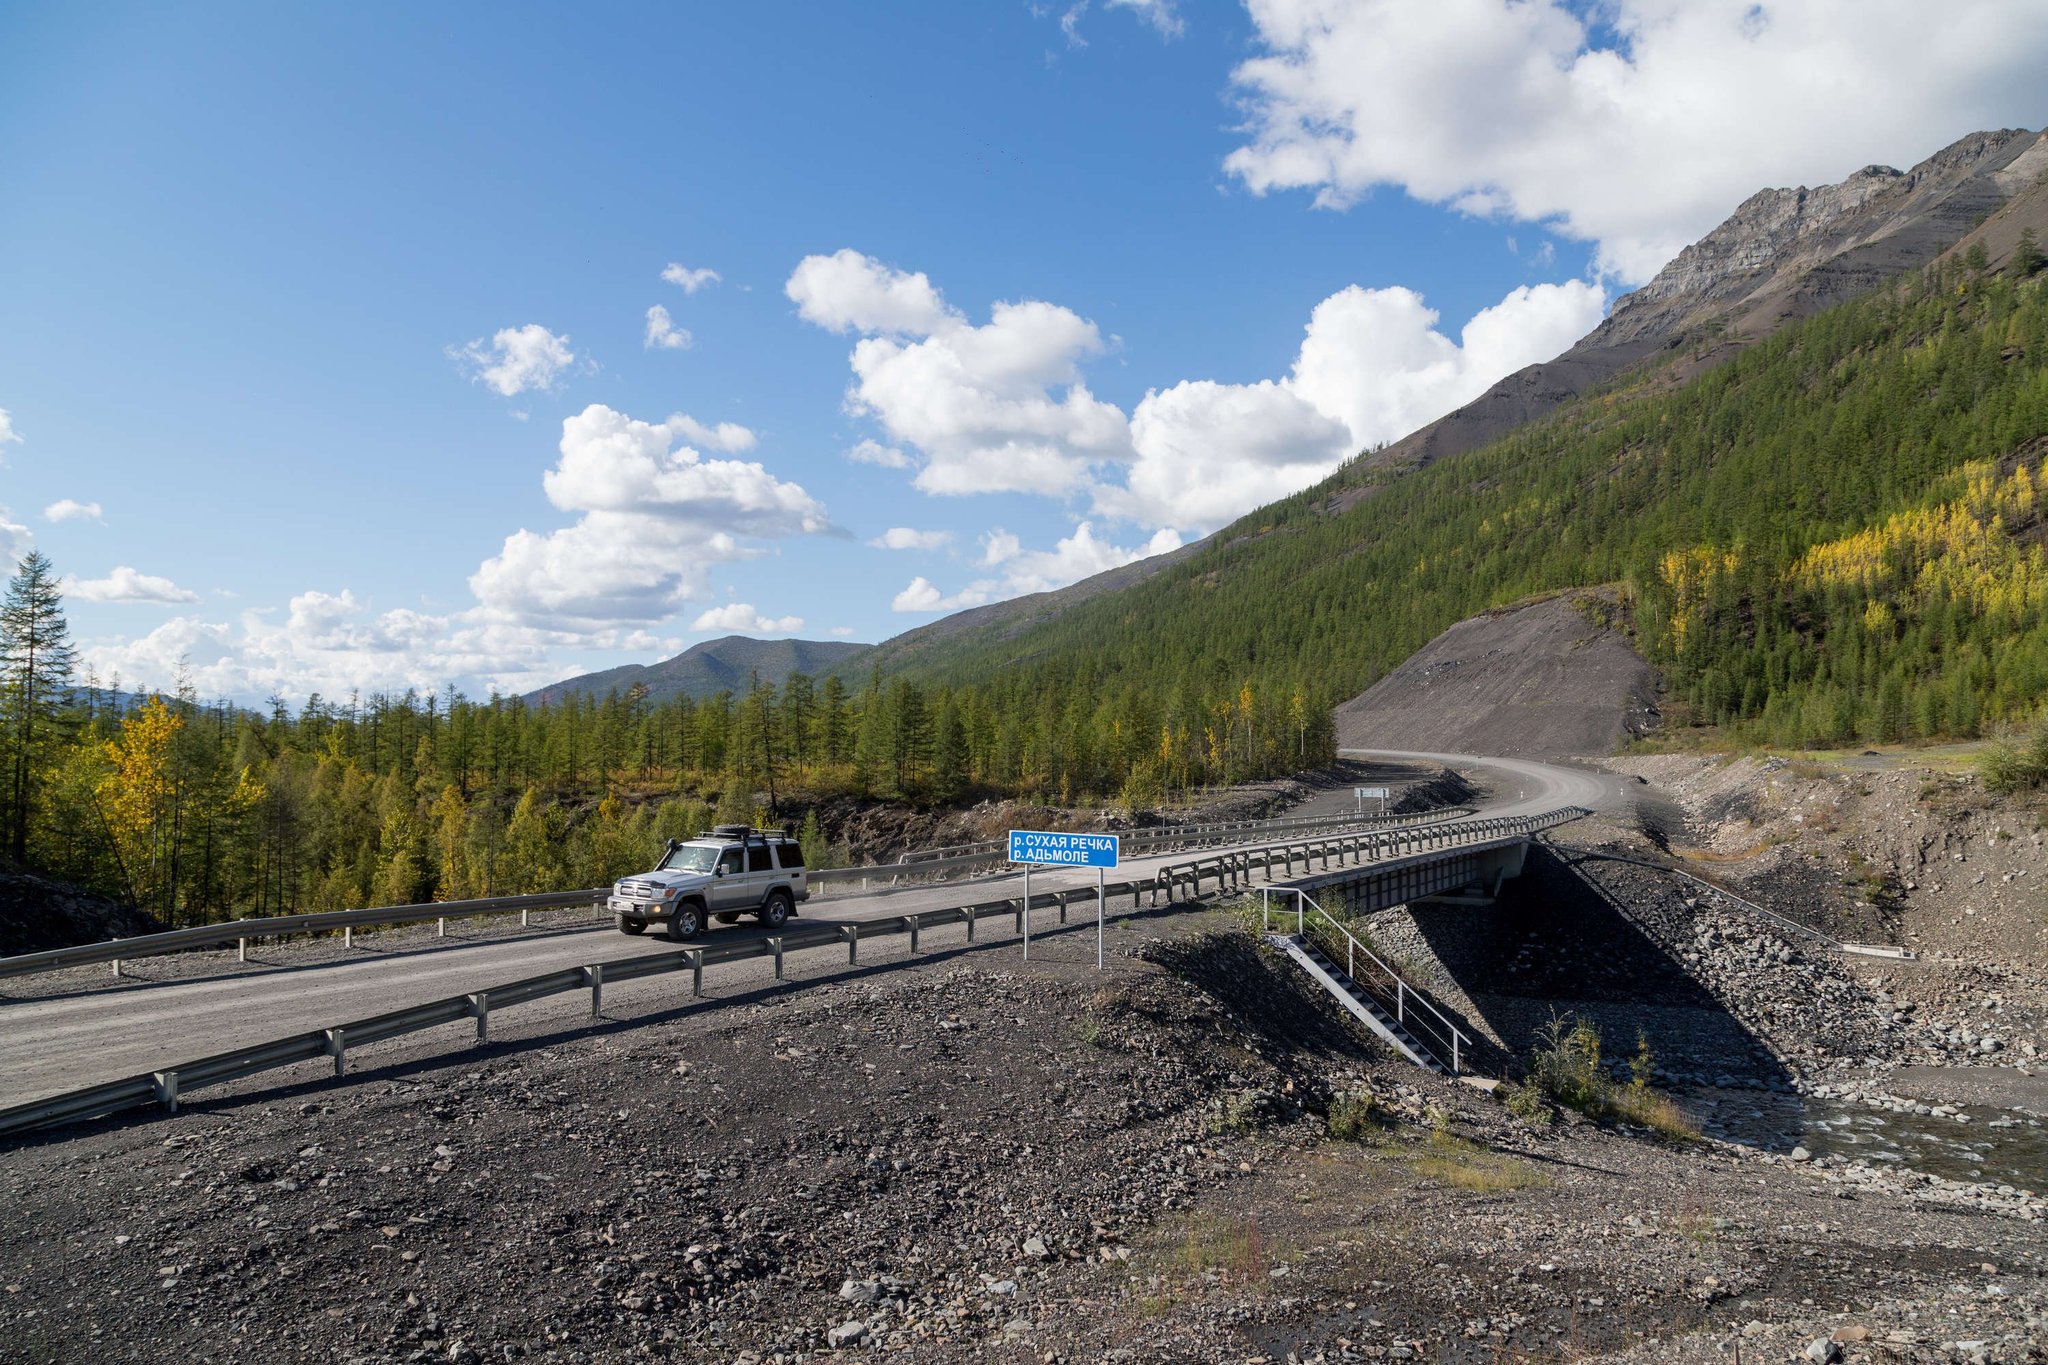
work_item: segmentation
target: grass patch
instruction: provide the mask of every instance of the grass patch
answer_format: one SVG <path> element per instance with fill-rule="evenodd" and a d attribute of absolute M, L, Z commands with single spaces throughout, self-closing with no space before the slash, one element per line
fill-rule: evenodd
<path fill-rule="evenodd" d="M 1528 1163 L 1438 1130 L 1432 1134 L 1426 1148 L 1410 1160 L 1411 1167 L 1419 1176 L 1455 1188 L 1478 1193 L 1499 1193 L 1542 1187 L 1548 1183 L 1547 1179 Z"/>

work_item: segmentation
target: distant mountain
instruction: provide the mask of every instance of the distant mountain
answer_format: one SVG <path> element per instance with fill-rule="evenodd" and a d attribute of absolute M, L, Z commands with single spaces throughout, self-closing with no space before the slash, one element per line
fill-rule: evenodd
<path fill-rule="evenodd" d="M 1972 133 L 1906 171 L 1869 166 L 1834 186 L 1764 189 L 1739 206 L 1726 221 L 1674 259 L 1648 285 L 1618 300 L 1610 317 L 1563 355 L 1509 375 L 1472 402 L 1403 439 L 1347 465 L 1317 489 L 1331 514 L 1343 512 L 1395 474 L 1484 446 L 1636 368 L 1673 364 L 1671 378 L 1687 380 L 1795 321 L 1847 301 L 1906 271 L 1922 267 L 1975 234 L 1972 229 L 1994 215 L 1988 248 L 2002 260 L 2027 214 L 2013 212 L 2048 171 L 2048 135 L 2022 129 Z M 970 645 L 1017 664 L 1036 656 L 1031 640 L 1068 612 L 1107 595 L 1125 592 L 1207 551 L 1259 537 L 1270 518 L 1261 510 L 1201 541 L 1090 577 L 1064 588 L 961 611 L 885 641 L 859 667 L 930 673 Z"/>
<path fill-rule="evenodd" d="M 1606 321 L 1558 358 L 1510 374 L 1474 401 L 1357 463 L 1357 473 L 1417 466 L 1479 448 L 1639 364 L 1688 347 L 1699 351 L 1684 367 L 1693 374 L 1799 318 L 1812 316 L 1931 262 L 2048 171 L 2048 134 L 2009 129 L 1969 134 L 1906 172 L 1872 164 L 1833 186 L 1761 189 L 1704 238 L 1685 249 L 1642 288 L 1620 298 Z"/>
<path fill-rule="evenodd" d="M 795 672 L 816 675 L 846 667 L 853 658 L 872 649 L 871 645 L 840 642 L 795 640 L 762 640 L 733 635 L 700 643 L 672 658 L 650 665 L 628 665 L 576 677 L 539 689 L 524 699 L 531 704 L 552 704 L 573 693 L 600 699 L 615 689 L 622 694 L 637 685 L 644 686 L 650 701 L 681 695 L 701 700 L 726 690 L 744 691 L 753 676 L 778 686 Z"/>

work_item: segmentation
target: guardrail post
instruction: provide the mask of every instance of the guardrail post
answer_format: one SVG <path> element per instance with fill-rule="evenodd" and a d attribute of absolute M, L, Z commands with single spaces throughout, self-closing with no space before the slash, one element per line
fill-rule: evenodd
<path fill-rule="evenodd" d="M 692 987 L 693 996 L 703 997 L 703 949 L 698 949 L 685 951 L 691 962 L 693 980 Z"/>
<path fill-rule="evenodd" d="M 352 925 L 344 926 L 344 949 L 352 948 Z"/>
<path fill-rule="evenodd" d="M 177 1070 L 153 1073 L 155 1096 L 169 1114 L 177 1114 L 179 1105 L 179 1078 Z"/>
<path fill-rule="evenodd" d="M 529 927 L 529 909 L 526 907 L 522 907 L 520 912 L 521 916 L 521 924 L 522 928 Z"/>
<path fill-rule="evenodd" d="M 910 949 L 914 953 L 919 951 L 920 926 L 920 917 L 914 914 L 904 916 L 910 927 Z"/>
<path fill-rule="evenodd" d="M 775 965 L 775 976 L 777 980 L 784 980 L 784 967 L 783 936 L 772 936 L 767 941 L 772 949 Z"/>
<path fill-rule="evenodd" d="M 119 978 L 122 974 L 121 967 L 121 961 L 118 957 L 112 960 L 112 974 L 115 978 Z"/>
<path fill-rule="evenodd" d="M 602 993 L 604 974 L 604 964 L 593 964 L 588 970 L 591 993 L 590 1013 L 593 1018 L 601 1016 Z"/>
<path fill-rule="evenodd" d="M 1067 891 L 1060 891 L 1058 895 L 1059 923 L 1063 924 L 1067 923 L 1069 898 Z"/>
<path fill-rule="evenodd" d="M 488 1042 L 488 1027 L 489 1009 L 488 992 L 478 992 L 469 995 L 471 1009 L 476 1019 L 476 1041 L 480 1044 Z"/>
<path fill-rule="evenodd" d="M 859 928 L 858 924 L 849 924 L 841 927 L 841 932 L 847 943 L 848 949 L 848 962 L 850 966 L 857 965 L 857 959 Z"/>
<path fill-rule="evenodd" d="M 975 942 L 977 907 L 971 906 L 962 906 L 962 912 L 966 927 L 966 941 L 971 944 Z"/>
<path fill-rule="evenodd" d="M 326 1030 L 327 1050 L 333 1059 L 335 1079 L 342 1079 L 345 1075 L 345 1057 L 346 1053 L 345 1030 L 337 1027 Z"/>

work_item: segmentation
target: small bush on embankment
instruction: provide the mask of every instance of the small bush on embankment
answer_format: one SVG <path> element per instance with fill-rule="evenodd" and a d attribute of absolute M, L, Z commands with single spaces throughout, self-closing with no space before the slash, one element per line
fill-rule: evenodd
<path fill-rule="evenodd" d="M 1503 1096 L 1509 1109 L 1520 1117 L 1533 1118 L 1546 1113 L 1545 1100 L 1596 1118 L 1637 1124 L 1674 1139 L 1696 1140 L 1699 1131 L 1669 1098 L 1652 1090 L 1648 1083 L 1655 1066 L 1646 1041 L 1639 1039 L 1629 1082 L 1617 1082 L 1602 1064 L 1602 1039 L 1596 1024 L 1566 1016 L 1553 1018 L 1543 1029 L 1525 1081 Z"/>

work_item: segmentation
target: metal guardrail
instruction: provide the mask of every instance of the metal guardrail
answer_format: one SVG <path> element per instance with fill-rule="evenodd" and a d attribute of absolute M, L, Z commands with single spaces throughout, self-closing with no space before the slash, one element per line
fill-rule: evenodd
<path fill-rule="evenodd" d="M 914 953 L 923 929 L 965 923 L 972 943 L 979 918 L 1009 914 L 1022 935 L 1030 908 L 1058 906 L 1063 923 L 1071 903 L 1096 901 L 1096 888 L 1084 887 L 946 908 L 857 923 L 809 926 L 777 934 L 576 966 L 342 1024 L 310 1030 L 264 1044 L 214 1054 L 177 1065 L 0 1109 L 0 1135 L 159 1102 L 174 1113 L 182 1095 L 192 1089 L 310 1060 L 332 1058 L 336 1077 L 344 1075 L 348 1048 L 474 1018 L 478 1041 L 486 1041 L 491 1010 L 588 988 L 593 1016 L 601 1010 L 603 986 L 688 970 L 694 996 L 701 996 L 705 965 L 772 957 L 780 980 L 787 952 L 844 943 L 850 964 L 857 963 L 860 941 L 908 933 Z M 1103 888 L 1103 913 L 1110 898 L 1130 895 L 1135 909 L 1148 893 L 1152 904 L 1173 903 L 1176 886 L 1187 885 L 1199 899 L 1202 880 L 1213 875 L 1218 892 L 1260 866 L 1269 872 L 1277 860 L 1291 873 L 1297 856 L 1305 868 L 1314 856 L 1364 859 L 1370 853 L 1414 854 L 1523 837 L 1588 813 L 1575 808 L 1546 816 L 1482 819 L 1438 827 L 1373 832 L 1245 850 L 1158 871 L 1152 878 L 1108 884 Z"/>
<path fill-rule="evenodd" d="M 1313 932 L 1336 935 L 1321 945 L 1334 963 L 1337 943 L 1342 942 L 1346 976 L 1383 1008 L 1390 1010 L 1401 1027 L 1412 1030 L 1419 1024 L 1431 1037 L 1420 1040 L 1442 1062 L 1447 1055 L 1451 1075 L 1460 1075 L 1463 1048 L 1470 1045 L 1471 1039 L 1423 994 L 1408 985 L 1398 972 L 1301 888 L 1271 888 L 1296 898 L 1297 935 L 1307 942 Z M 1270 932 L 1272 913 L 1269 895 L 1261 894 L 1262 927 Z M 1376 970 L 1376 975 L 1361 978 L 1357 969 L 1360 957 Z M 1421 1005 L 1429 1017 L 1410 1017 L 1410 1003 Z"/>
<path fill-rule="evenodd" d="M 531 911 L 592 905 L 611 894 L 609 889 L 583 890 L 237 920 L 96 943 L 0 958 L 0 979 L 75 966 L 112 961 L 118 974 L 120 960 L 237 942 L 245 956 L 248 940 L 338 930 L 350 936 L 355 928 L 441 921 L 444 933 L 446 919 L 515 912 L 524 916 Z"/>
<path fill-rule="evenodd" d="M 119 976 L 121 961 L 233 943 L 245 961 L 249 940 L 341 930 L 347 943 L 356 928 L 385 927 L 436 921 L 445 936 L 446 920 L 519 912 L 523 924 L 530 911 L 604 905 L 613 888 L 600 888 L 246 919 L 0 958 L 0 979 L 98 963 L 111 963 Z M 907 865 L 887 864 L 863 868 L 823 869 L 806 873 L 812 886 L 859 882 L 864 890 L 871 880 L 923 877 L 1001 861 L 1007 845 L 990 844 L 990 852 Z M 1466 808 L 1447 808 L 1436 811 L 1388 818 L 1415 824 L 1444 819 Z M 1310 824 L 1338 826 L 1362 823 L 1354 817 L 1316 817 Z M 1152 850 L 1186 840 L 1163 830 Z M 1196 841 L 1225 837 L 1218 826 L 1193 836 Z"/>

